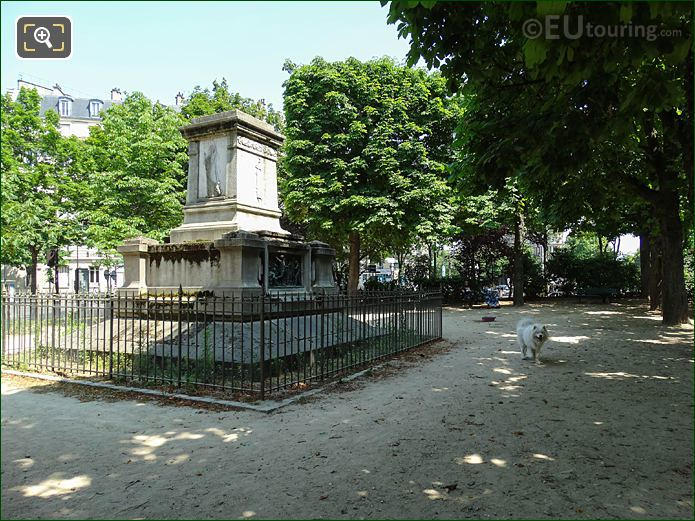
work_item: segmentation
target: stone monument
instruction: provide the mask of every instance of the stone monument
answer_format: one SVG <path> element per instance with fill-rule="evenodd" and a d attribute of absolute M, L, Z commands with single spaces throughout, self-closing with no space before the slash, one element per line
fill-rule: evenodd
<path fill-rule="evenodd" d="M 306 242 L 280 227 L 277 187 L 277 152 L 284 139 L 272 126 L 238 110 L 194 119 L 180 131 L 189 142 L 188 182 L 183 224 L 171 230 L 169 241 L 163 244 L 142 237 L 127 240 L 118 249 L 124 258 L 125 281 L 120 293 L 156 295 L 179 291 L 219 295 L 302 294 L 336 292 L 333 274 L 334 250 L 319 241 Z"/>

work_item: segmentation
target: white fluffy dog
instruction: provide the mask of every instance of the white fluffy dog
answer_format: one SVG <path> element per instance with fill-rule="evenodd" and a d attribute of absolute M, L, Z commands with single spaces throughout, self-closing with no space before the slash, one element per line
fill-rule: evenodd
<path fill-rule="evenodd" d="M 530 318 L 522 318 L 517 324 L 517 337 L 523 359 L 528 359 L 528 350 L 530 350 L 535 362 L 540 363 L 539 357 L 542 346 L 547 341 L 549 336 L 546 327 L 536 322 Z"/>

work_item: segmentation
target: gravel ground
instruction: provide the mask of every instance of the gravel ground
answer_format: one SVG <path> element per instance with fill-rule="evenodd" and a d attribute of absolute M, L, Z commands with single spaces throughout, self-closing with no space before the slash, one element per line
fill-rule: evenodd
<path fill-rule="evenodd" d="M 693 518 L 693 325 L 666 328 L 639 303 L 567 305 L 560 303 L 530 305 L 520 310 L 503 306 L 495 323 L 479 322 L 487 310 L 445 310 L 443 342 L 422 353 L 391 362 L 386 368 L 268 415 L 249 411 L 226 411 L 149 401 L 129 395 L 124 398 L 73 386 L 2 376 L 2 518 L 631 518 Z M 541 367 L 522 360 L 515 345 L 514 324 L 524 314 L 547 324 L 552 339 L 544 348 Z"/>

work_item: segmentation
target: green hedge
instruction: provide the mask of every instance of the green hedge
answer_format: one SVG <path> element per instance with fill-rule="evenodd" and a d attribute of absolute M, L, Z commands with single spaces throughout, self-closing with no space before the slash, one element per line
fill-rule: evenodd
<path fill-rule="evenodd" d="M 640 279 L 639 268 L 634 257 L 616 257 L 611 253 L 596 254 L 586 257 L 580 256 L 571 250 L 561 249 L 555 252 L 546 264 L 546 275 L 548 282 L 553 283 L 565 294 L 573 293 L 582 288 L 599 287 L 614 288 L 627 295 L 638 294 L 640 290 Z"/>

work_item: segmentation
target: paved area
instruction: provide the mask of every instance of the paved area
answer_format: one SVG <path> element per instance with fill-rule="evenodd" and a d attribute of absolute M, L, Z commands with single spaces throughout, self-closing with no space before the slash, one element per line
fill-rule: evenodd
<path fill-rule="evenodd" d="M 67 392 L 46 381 L 30 385 L 14 377 L 2 377 L 2 518 L 440 518 L 693 518 L 693 326 L 666 328 L 640 304 L 531 305 L 522 309 L 502 308 L 495 323 L 480 323 L 484 310 L 445 310 L 445 342 L 437 356 L 395 363 L 378 373 L 268 415 L 251 411 L 219 412 L 182 406 L 165 406 L 139 399 L 113 400 Z M 542 367 L 521 360 L 515 344 L 514 322 L 527 314 L 546 324 L 553 339 L 544 347 Z"/>

